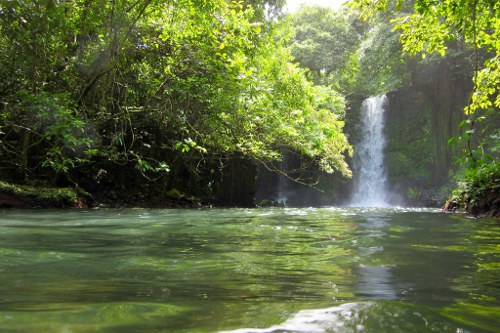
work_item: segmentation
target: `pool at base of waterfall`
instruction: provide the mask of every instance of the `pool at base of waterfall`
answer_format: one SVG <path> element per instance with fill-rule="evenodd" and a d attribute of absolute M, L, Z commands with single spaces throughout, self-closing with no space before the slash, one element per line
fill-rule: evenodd
<path fill-rule="evenodd" d="M 81 333 L 92 332 L 246 333 L 297 332 L 303 333 L 354 332 L 392 333 L 409 332 L 497 332 L 500 325 L 499 243 L 500 227 L 496 219 L 476 220 L 428 209 L 380 208 L 326 208 L 215 209 L 184 210 L 170 209 L 24 210 L 3 210 L 0 217 L 0 332 L 16 333 L 47 332 Z"/>

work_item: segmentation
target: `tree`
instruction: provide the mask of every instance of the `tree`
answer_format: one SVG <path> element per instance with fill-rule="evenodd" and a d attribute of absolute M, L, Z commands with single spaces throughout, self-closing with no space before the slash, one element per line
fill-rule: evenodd
<path fill-rule="evenodd" d="M 326 87 L 317 87 L 307 80 L 305 72 L 294 64 L 286 44 L 291 35 L 285 27 L 264 15 L 266 4 L 278 14 L 281 1 L 228 2 L 223 0 L 182 0 L 174 2 L 151 0 L 120 0 L 14 1 L 0 0 L 0 95 L 3 103 L 0 109 L 0 145 L 1 167 L 15 180 L 52 179 L 53 183 L 95 184 L 102 182 L 124 185 L 130 179 L 157 179 L 171 187 L 176 178 L 189 177 L 209 184 L 216 164 L 233 155 L 264 163 L 280 158 L 280 148 L 285 146 L 307 156 L 327 172 L 338 170 L 347 177 L 350 173 L 343 157 L 351 148 L 342 132 L 344 100 Z"/>
<path fill-rule="evenodd" d="M 430 54 L 437 53 L 444 56 L 449 48 L 449 44 L 454 41 L 468 45 L 473 51 L 473 64 L 474 72 L 473 79 L 474 87 L 469 104 L 464 111 L 469 118 L 464 138 L 467 143 L 467 155 L 474 161 L 484 155 L 485 143 L 480 144 L 479 150 L 474 151 L 471 136 L 476 132 L 474 128 L 477 121 L 484 121 L 484 112 L 491 108 L 500 109 L 499 83 L 500 79 L 500 49 L 497 44 L 500 39 L 500 2 L 487 0 L 464 0 L 459 2 L 451 0 L 438 1 L 426 0 L 415 0 L 413 13 L 403 15 L 391 21 L 394 25 L 394 29 L 401 32 L 400 40 L 404 51 L 411 55 L 421 54 L 421 58 L 425 58 Z M 385 0 L 372 0 L 366 1 L 352 0 L 349 5 L 361 11 L 361 16 L 366 18 L 371 16 L 374 10 L 386 10 L 389 6 L 395 4 Z M 397 0 L 395 8 L 401 8 L 403 1 Z M 500 143 L 496 141 L 492 146 L 497 147 Z"/>
<path fill-rule="evenodd" d="M 306 5 L 302 5 L 300 9 L 290 15 L 291 25 L 295 33 L 292 39 L 292 54 L 301 67 L 306 68 L 313 74 L 312 78 L 317 84 L 332 85 L 338 91 L 348 93 L 356 81 L 357 61 L 357 49 L 361 40 L 361 35 L 357 30 L 355 18 L 352 12 L 344 11 L 335 11 L 329 8 Z"/>

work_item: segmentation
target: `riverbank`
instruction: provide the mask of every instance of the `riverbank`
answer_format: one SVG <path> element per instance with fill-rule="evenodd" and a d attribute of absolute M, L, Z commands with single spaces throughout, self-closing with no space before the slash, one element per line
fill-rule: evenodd
<path fill-rule="evenodd" d="M 453 191 L 453 195 L 449 198 L 444 207 L 444 211 L 455 212 L 465 212 L 470 215 L 480 217 L 500 217 L 500 164 L 497 160 L 493 162 L 481 165 L 473 169 L 470 169 L 456 190 Z"/>
<path fill-rule="evenodd" d="M 39 186 L 18 185 L 5 182 L 0 182 L 0 208 L 71 208 L 69 207 L 81 208 L 88 207 L 91 201 L 89 194 L 82 190 L 73 188 L 58 188 Z"/>
<path fill-rule="evenodd" d="M 98 194 L 91 194 L 79 188 L 66 187 L 60 188 L 41 186 L 32 186 L 12 184 L 0 181 L 0 209 L 10 208 L 17 209 L 56 208 L 193 208 L 212 207 L 213 203 L 204 202 L 197 198 L 186 195 L 174 189 L 163 194 L 159 193 L 153 194 L 145 192 L 120 192 L 113 190 L 105 190 Z M 464 213 L 476 217 L 500 217 L 500 196 L 497 189 L 484 192 L 480 197 L 469 198 L 465 201 L 464 197 L 459 197 L 455 194 L 444 204 L 443 211 L 451 213 Z"/>
<path fill-rule="evenodd" d="M 91 194 L 79 188 L 66 187 L 62 188 L 58 188 L 42 186 L 34 186 L 20 185 L 3 182 L 0 182 L 0 208 L 30 209 L 37 208 L 123 208 L 135 207 L 152 208 L 200 208 L 208 205 L 195 198 L 187 196 L 177 191 L 170 191 L 161 195 L 157 195 L 153 197 L 145 193 L 119 193 L 113 190 L 106 190 L 99 194 Z"/>
<path fill-rule="evenodd" d="M 490 190 L 483 193 L 480 197 L 470 198 L 465 198 L 454 195 L 444 204 L 443 211 L 451 213 L 465 213 L 468 215 L 476 217 L 491 217 L 500 218 L 500 195 L 497 190 L 496 192 Z"/>

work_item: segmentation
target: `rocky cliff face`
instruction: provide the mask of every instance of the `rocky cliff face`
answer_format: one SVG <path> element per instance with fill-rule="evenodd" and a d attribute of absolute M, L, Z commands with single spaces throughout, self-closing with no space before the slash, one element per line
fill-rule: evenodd
<path fill-rule="evenodd" d="M 463 109 L 467 104 L 470 97 L 471 87 L 470 78 L 458 75 L 451 68 L 452 64 L 444 61 L 426 69 L 430 72 L 421 72 L 416 74 L 415 85 L 389 93 L 389 104 L 386 123 L 387 139 L 386 162 L 391 190 L 398 195 L 405 204 L 414 205 L 441 206 L 450 189 L 454 186 L 450 182 L 450 175 L 454 165 L 454 161 L 458 155 L 458 150 L 447 143 L 450 138 L 459 134 L 459 124 L 464 118 Z"/>

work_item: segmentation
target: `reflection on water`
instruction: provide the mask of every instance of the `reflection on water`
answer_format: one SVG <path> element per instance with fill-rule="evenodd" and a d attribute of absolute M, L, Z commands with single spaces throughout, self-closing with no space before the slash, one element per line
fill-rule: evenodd
<path fill-rule="evenodd" d="M 357 294 L 362 296 L 384 300 L 393 300 L 397 298 L 396 292 L 394 288 L 394 280 L 391 268 L 392 267 L 382 266 L 377 267 L 360 265 L 357 270 L 356 274 L 358 282 L 357 285 Z"/>
<path fill-rule="evenodd" d="M 347 209 L 335 208 L 313 209 L 135 210 L 0 211 L 0 332 L 220 332 L 496 332 L 500 324 L 499 285 L 500 227 L 495 219 L 477 221 L 454 215 L 446 215 L 430 210 L 406 209 Z"/>

